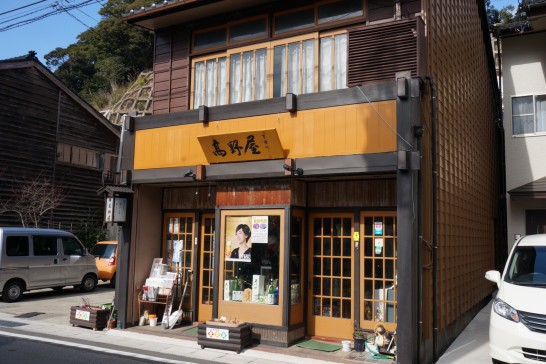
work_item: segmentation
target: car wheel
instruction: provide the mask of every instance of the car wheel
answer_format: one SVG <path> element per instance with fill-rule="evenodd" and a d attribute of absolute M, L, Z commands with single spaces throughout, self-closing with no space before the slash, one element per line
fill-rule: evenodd
<path fill-rule="evenodd" d="M 7 303 L 20 301 L 23 295 L 23 286 L 21 282 L 17 281 L 11 281 L 5 284 L 2 294 L 3 300 Z"/>
<path fill-rule="evenodd" d="M 114 274 L 111 279 L 109 285 L 111 288 L 115 288 L 116 278 L 116 274 Z"/>
<path fill-rule="evenodd" d="M 86 275 L 83 279 L 81 284 L 80 287 L 81 291 L 86 292 L 90 292 L 95 290 L 97 283 L 97 279 L 92 275 Z"/>

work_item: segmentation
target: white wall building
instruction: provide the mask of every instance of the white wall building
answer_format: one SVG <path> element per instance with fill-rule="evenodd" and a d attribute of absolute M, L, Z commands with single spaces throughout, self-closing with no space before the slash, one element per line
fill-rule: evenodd
<path fill-rule="evenodd" d="M 517 235 L 526 235 L 546 232 L 546 46 L 546 27 L 544 23 L 546 12 L 546 1 L 526 1 L 529 22 L 519 30 L 513 29 L 502 36 L 502 46 L 503 102 L 504 116 L 506 172 L 508 249 L 511 247 Z"/>

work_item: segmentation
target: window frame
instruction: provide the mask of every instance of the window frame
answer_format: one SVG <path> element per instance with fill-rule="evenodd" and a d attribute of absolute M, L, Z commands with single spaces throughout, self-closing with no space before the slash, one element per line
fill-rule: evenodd
<path fill-rule="evenodd" d="M 346 29 L 332 31 L 320 32 L 314 32 L 287 38 L 277 39 L 259 43 L 228 49 L 222 52 L 217 52 L 193 57 L 191 63 L 190 100 L 189 105 L 190 109 L 197 109 L 200 105 L 195 105 L 196 65 L 203 62 L 204 74 L 203 73 L 202 105 L 206 105 L 207 90 L 206 86 L 207 74 L 207 62 L 214 60 L 217 65 L 220 59 L 226 58 L 225 73 L 226 84 L 225 89 L 225 99 L 222 105 L 229 105 L 248 101 L 243 101 L 243 91 L 242 86 L 239 101 L 231 103 L 231 56 L 241 54 L 241 63 L 245 52 L 253 52 L 252 83 L 253 88 L 251 101 L 256 101 L 256 51 L 266 49 L 266 70 L 265 79 L 266 83 L 265 96 L 262 100 L 266 100 L 286 95 L 288 88 L 288 69 L 284 74 L 284 89 L 279 96 L 274 96 L 275 56 L 275 48 L 281 46 L 288 46 L 294 43 L 299 43 L 298 86 L 298 95 L 302 94 L 303 81 L 303 42 L 313 40 L 313 89 L 310 93 L 320 92 L 320 49 L 321 39 L 328 37 L 333 40 L 332 45 L 335 45 L 335 37 L 347 33 Z M 335 64 L 334 49 L 332 49 L 332 55 L 330 76 L 331 90 L 335 90 Z M 214 104 L 208 107 L 218 106 L 218 69 L 216 65 L 214 78 L 215 93 L 214 98 Z M 241 71 L 240 86 L 244 75 Z M 346 82 L 343 88 L 347 87 Z M 347 68 L 347 62 L 344 67 Z"/>
<path fill-rule="evenodd" d="M 512 137 L 517 138 L 523 137 L 538 136 L 542 136 L 546 135 L 546 130 L 537 132 L 537 110 L 536 105 L 537 97 L 542 97 L 546 103 L 546 92 L 542 93 L 538 93 L 517 95 L 511 95 L 510 99 L 511 117 L 511 121 Z M 516 134 L 514 128 L 514 117 L 520 117 L 527 115 L 532 115 L 533 121 L 533 133 L 522 133 Z M 520 98 L 524 98 L 526 97 L 532 97 L 532 114 L 514 114 L 514 100 Z M 546 125 L 546 119 L 545 121 Z"/>

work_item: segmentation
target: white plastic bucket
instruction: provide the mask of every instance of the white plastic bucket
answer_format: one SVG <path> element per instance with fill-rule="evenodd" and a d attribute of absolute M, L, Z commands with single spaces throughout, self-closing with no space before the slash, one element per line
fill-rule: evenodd
<path fill-rule="evenodd" d="M 347 352 L 349 352 L 351 350 L 350 345 L 351 345 L 351 341 L 345 340 L 343 340 L 342 343 L 342 351 Z"/>
<path fill-rule="evenodd" d="M 157 317 L 151 317 L 150 316 L 149 321 L 150 326 L 156 326 L 157 324 Z"/>

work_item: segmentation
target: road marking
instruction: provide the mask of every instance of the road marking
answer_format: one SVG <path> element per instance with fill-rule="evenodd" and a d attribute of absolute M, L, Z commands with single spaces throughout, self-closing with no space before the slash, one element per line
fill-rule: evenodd
<path fill-rule="evenodd" d="M 100 347 L 81 344 L 76 345 L 72 342 L 46 338 L 41 337 L 37 336 L 27 335 L 4 331 L 0 330 L 0 335 L 36 341 L 72 347 L 73 348 L 81 348 L 99 352 L 104 353 L 114 354 L 153 361 L 156 362 L 178 364 L 195 364 L 195 362 L 191 362 L 162 358 L 125 351 L 116 350 Z"/>

